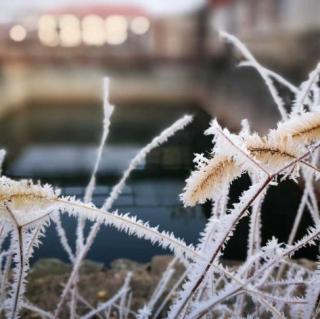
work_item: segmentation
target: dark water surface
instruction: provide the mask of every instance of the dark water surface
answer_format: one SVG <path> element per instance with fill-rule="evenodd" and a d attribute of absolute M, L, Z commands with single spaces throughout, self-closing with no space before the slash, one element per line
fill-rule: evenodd
<path fill-rule="evenodd" d="M 114 112 L 107 145 L 104 151 L 93 200 L 97 206 L 101 205 L 109 193 L 112 186 L 117 182 L 133 156 L 155 136 L 181 116 L 186 113 L 195 115 L 193 124 L 178 133 L 166 143 L 150 153 L 145 161 L 133 172 L 122 194 L 115 203 L 114 208 L 123 213 L 127 212 L 155 225 L 160 225 L 160 229 L 172 231 L 187 242 L 196 244 L 210 211 L 210 204 L 189 209 L 182 208 L 179 196 L 184 186 L 184 181 L 189 175 L 192 168 L 193 153 L 209 151 L 211 146 L 210 138 L 203 135 L 203 131 L 208 127 L 210 118 L 195 105 L 184 106 L 171 104 L 159 105 L 130 105 L 118 106 Z M 1 127 L 0 144 L 7 149 L 8 155 L 5 164 L 5 174 L 15 178 L 30 178 L 47 182 L 60 187 L 64 195 L 74 195 L 82 199 L 94 163 L 102 129 L 102 110 L 100 105 L 33 105 L 6 116 L 0 122 Z M 262 232 L 264 243 L 274 235 L 281 241 L 287 240 L 301 196 L 301 187 L 291 182 L 286 182 L 270 189 L 264 202 L 262 218 L 263 223 Z M 148 261 L 153 255 L 169 253 L 145 241 L 130 237 L 111 228 L 102 227 L 88 256 L 90 259 L 107 264 L 117 258 L 128 258 L 142 262 Z M 225 257 L 232 259 L 243 259 L 246 253 L 248 226 L 248 221 L 246 217 L 239 224 L 234 236 L 227 245 Z M 42 244 L 35 254 L 34 260 L 45 257 L 56 257 L 67 261 L 67 256 L 61 246 L 53 224 L 48 229 Z M 233 183 L 230 196 L 232 202 L 236 201 L 242 191 L 249 186 L 249 178 L 244 176 Z M 75 218 L 63 217 L 63 224 L 71 243 L 74 243 L 76 223 Z M 296 256 L 314 258 L 317 252 L 315 248 L 306 248 Z M 307 212 L 299 229 L 299 236 L 303 235 L 311 221 Z"/>
<path fill-rule="evenodd" d="M 184 114 L 191 114 L 195 116 L 194 122 L 183 131 L 179 132 L 166 143 L 150 153 L 147 158 L 133 173 L 123 193 L 115 203 L 114 208 L 124 213 L 128 212 L 153 225 L 160 225 L 160 229 L 172 231 L 178 236 L 183 238 L 189 243 L 196 243 L 199 232 L 203 229 L 206 218 L 201 206 L 191 209 L 184 209 L 179 200 L 179 196 L 192 166 L 193 153 L 209 150 L 210 139 L 203 136 L 203 132 L 208 126 L 210 118 L 193 105 L 168 105 L 153 106 L 131 105 L 117 107 L 114 112 L 107 145 L 104 151 L 97 181 L 98 185 L 94 194 L 94 203 L 99 206 L 103 203 L 111 188 L 117 181 L 133 156 L 156 135 Z M 64 195 L 75 195 L 79 198 L 83 198 L 84 190 L 94 163 L 102 128 L 102 111 L 99 105 L 68 106 L 50 105 L 32 105 L 8 116 L 1 123 L 4 133 L 0 138 L 1 144 L 9 151 L 5 166 L 5 173 L 15 178 L 26 178 L 39 179 L 60 187 Z M 150 244 L 149 242 L 130 237 L 111 228 L 103 226 L 87 258 L 107 264 L 117 258 L 128 258 L 143 262 L 148 260 L 154 255 L 167 252 Z M 44 257 L 57 257 L 67 261 L 67 257 L 60 244 L 54 226 L 51 224 L 43 240 L 43 245 L 36 251 L 34 260 Z M 74 242 L 76 222 L 74 218 L 63 217 L 63 224 L 70 239 L 70 244 Z"/>

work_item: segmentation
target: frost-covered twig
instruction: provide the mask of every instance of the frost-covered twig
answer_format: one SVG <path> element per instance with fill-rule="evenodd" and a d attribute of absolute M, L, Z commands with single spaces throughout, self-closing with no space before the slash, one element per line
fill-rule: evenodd
<path fill-rule="evenodd" d="M 49 319 L 53 319 L 53 315 L 49 312 L 42 309 L 33 304 L 28 301 L 24 301 L 22 304 L 22 308 L 28 309 L 29 310 L 39 315 L 40 317 Z"/>
<path fill-rule="evenodd" d="M 113 203 L 117 198 L 122 191 L 124 186 L 127 179 L 130 175 L 133 170 L 143 161 L 149 152 L 163 143 L 178 131 L 182 129 L 192 121 L 192 117 L 187 115 L 172 124 L 169 128 L 165 129 L 161 134 L 153 139 L 148 145 L 138 152 L 138 153 L 131 161 L 128 168 L 123 175 L 119 182 L 114 186 L 112 191 L 110 195 L 103 206 L 103 210 L 107 210 L 107 207 L 111 207 Z M 96 221 L 90 230 L 89 234 L 85 243 L 82 248 L 78 253 L 76 259 L 74 263 L 72 274 L 69 278 L 62 296 L 62 299 L 59 304 L 63 303 L 69 289 L 70 289 L 72 282 L 75 278 L 80 266 L 83 259 L 92 245 L 100 227 L 100 223 Z M 58 313 L 61 311 L 59 309 Z M 125 220 L 122 221 L 125 223 Z"/>
<path fill-rule="evenodd" d="M 143 308 L 138 311 L 138 318 L 143 317 L 142 312 L 146 312 L 146 308 L 150 314 L 151 314 L 154 308 L 154 307 L 163 294 L 165 289 L 167 289 L 168 284 L 172 277 L 175 271 L 174 266 L 177 260 L 175 257 L 169 264 L 166 270 L 162 276 L 158 284 L 148 302 Z"/>
<path fill-rule="evenodd" d="M 197 153 L 195 160 L 197 169 L 191 174 L 181 197 L 185 205 L 191 206 L 211 199 L 214 208 L 196 248 L 171 234 L 129 215 L 109 211 L 121 192 L 130 174 L 152 149 L 190 122 L 191 117 L 185 117 L 176 122 L 137 154 L 101 208 L 95 207 L 91 202 L 103 147 L 107 138 L 112 110 L 109 106 L 106 93 L 105 100 L 109 113 L 105 107 L 104 130 L 98 150 L 98 154 L 83 202 L 71 197 L 60 197 L 59 192 L 48 185 L 43 185 L 24 180 L 16 181 L 0 176 L 0 256 L 1 296 L 8 318 L 12 319 L 19 316 L 19 310 L 27 304 L 28 309 L 45 318 L 59 318 L 67 298 L 71 295 L 70 318 L 77 318 L 77 302 L 85 303 L 89 311 L 83 318 L 109 316 L 113 310 L 122 319 L 127 319 L 129 314 L 139 318 L 157 317 L 169 299 L 175 296 L 169 312 L 169 318 L 199 318 L 205 316 L 210 319 L 220 316 L 258 318 L 270 313 L 273 317 L 280 318 L 303 314 L 306 319 L 315 318 L 319 312 L 319 274 L 292 262 L 291 257 L 304 246 L 317 243 L 320 237 L 320 222 L 318 202 L 313 183 L 320 175 L 317 152 L 320 147 L 320 91 L 316 84 L 319 75 L 320 65 L 310 74 L 309 79 L 298 88 L 274 72 L 260 65 L 244 45 L 234 37 L 225 33 L 221 35 L 232 42 L 248 60 L 240 64 L 255 67 L 265 81 L 283 117 L 276 127 L 264 136 L 252 133 L 248 122 L 243 122 L 243 127 L 238 134 L 232 134 L 214 122 L 208 131 L 215 134 L 213 147 L 208 157 Z M 128 294 L 129 287 L 123 288 L 110 300 L 94 308 L 79 297 L 77 286 L 80 266 L 92 244 L 99 229 L 103 224 L 171 250 L 187 269 L 167 295 L 159 308 L 154 311 L 155 305 L 163 294 L 174 270 L 169 266 L 146 306 L 136 313 L 130 309 L 132 294 Z M 49 221 L 65 213 L 75 216 L 78 221 L 76 251 L 72 251 L 60 222 L 58 232 L 73 263 L 73 267 L 54 314 L 49 313 L 35 306 L 28 304 L 23 295 L 26 275 L 29 267 L 28 261 Z M 261 208 L 267 188 L 289 178 L 296 181 L 301 175 L 305 182 L 305 189 L 288 244 L 281 244 L 274 238 L 263 247 L 261 243 L 260 226 Z M 248 215 L 251 208 L 248 254 L 245 262 L 231 270 L 220 264 L 220 258 L 240 219 Z M 232 181 L 244 172 L 249 173 L 253 185 L 241 195 L 238 203 L 230 207 L 229 191 Z M 291 113 L 287 113 L 273 80 L 286 87 L 297 97 Z M 314 224 L 301 239 L 293 243 L 304 208 L 310 211 Z M 95 222 L 87 238 L 83 236 L 84 223 L 87 219 Z M 12 264 L 14 277 L 10 282 L 9 271 Z M 4 248 L 8 235 L 10 235 L 9 246 Z M 304 298 L 299 295 L 302 288 L 306 291 Z M 252 301 L 255 307 L 248 307 Z"/>
<path fill-rule="evenodd" d="M 256 69 L 259 73 L 265 82 L 268 89 L 276 104 L 283 120 L 289 118 L 285 109 L 283 100 L 279 95 L 273 83 L 269 73 L 266 68 L 262 67 L 243 43 L 239 39 L 232 35 L 226 32 L 222 31 L 220 33 L 221 38 L 225 39 L 234 45 L 244 56 Z"/>
<path fill-rule="evenodd" d="M 109 133 L 109 128 L 111 123 L 110 119 L 114 109 L 114 107 L 110 105 L 109 100 L 109 79 L 105 78 L 103 82 L 103 111 L 104 115 L 103 120 L 103 130 L 101 140 L 98 148 L 96 160 L 94 165 L 90 179 L 87 186 L 85 190 L 84 201 L 86 203 L 90 203 L 92 200 L 92 196 L 95 188 L 96 180 L 96 175 L 98 171 L 102 157 L 103 150 Z M 77 254 L 83 249 L 84 243 L 84 236 L 85 218 L 78 218 L 77 228 L 76 233 L 76 240 Z M 71 296 L 71 312 L 75 314 L 76 308 L 76 295 L 77 279 L 73 285 L 73 290 Z M 66 247 L 68 253 L 69 248 L 70 247 Z M 74 258 L 71 260 L 74 261 Z"/>
<path fill-rule="evenodd" d="M 230 217 L 229 222 L 225 222 L 225 226 L 221 221 L 222 227 L 221 236 L 214 247 L 210 247 L 210 251 L 213 252 L 208 262 L 202 265 L 196 270 L 194 270 L 189 281 L 184 286 L 184 290 L 177 302 L 172 307 L 169 314 L 169 318 L 177 318 L 181 312 L 185 307 L 192 296 L 205 278 L 211 267 L 220 249 L 225 243 L 237 223 L 246 211 L 256 199 L 265 189 L 270 182 L 277 176 L 311 154 L 307 152 L 298 158 L 291 161 L 265 180 L 265 181 L 258 183 L 250 188 L 243 196 L 237 205 L 233 208 L 234 216 L 231 214 L 227 216 Z M 312 148 L 313 151 L 320 147 L 320 143 L 316 143 Z M 305 242 L 310 243 L 311 239 L 309 239 Z M 314 237 L 317 238 L 318 234 Z M 304 242 L 300 244 L 303 245 Z"/>
<path fill-rule="evenodd" d="M 186 115 L 178 120 L 169 127 L 163 131 L 160 135 L 156 137 L 135 156 L 130 163 L 129 166 L 118 183 L 114 186 L 109 197 L 108 197 L 103 206 L 103 209 L 109 210 L 116 199 L 121 192 L 124 186 L 127 179 L 132 171 L 136 168 L 138 164 L 142 162 L 150 151 L 157 147 L 165 142 L 178 131 L 184 128 L 189 124 L 190 124 L 192 120 L 192 116 Z"/>
<path fill-rule="evenodd" d="M 102 303 L 95 309 L 91 311 L 85 315 L 80 318 L 83 319 L 87 319 L 91 318 L 97 314 L 103 311 L 107 308 L 112 306 L 116 301 L 120 299 L 123 294 L 127 294 L 127 293 L 129 289 L 129 285 L 132 275 L 133 274 L 129 272 L 122 287 L 119 290 L 112 298 L 107 301 Z"/>
<path fill-rule="evenodd" d="M 299 90 L 296 86 L 279 74 L 261 65 L 260 64 L 260 68 L 263 69 L 264 72 L 284 86 L 289 89 L 292 93 L 297 94 L 298 94 Z M 256 59 L 255 62 L 247 60 L 248 61 L 243 61 L 239 63 L 240 68 L 241 67 L 245 67 L 249 66 L 255 68 L 256 70 L 256 61 L 257 63 Z"/>
<path fill-rule="evenodd" d="M 54 225 L 55 223 L 57 233 L 61 244 L 67 254 L 70 261 L 71 262 L 73 262 L 75 257 L 70 245 L 65 231 L 62 225 L 61 218 L 62 217 L 58 214 L 56 214 L 56 215 L 53 219 Z"/>
<path fill-rule="evenodd" d="M 304 106 L 309 93 L 310 93 L 312 85 L 314 85 L 316 81 L 319 76 L 320 70 L 320 62 L 316 67 L 309 75 L 309 77 L 307 81 L 302 83 L 301 88 L 299 92 L 296 96 L 296 100 L 293 106 L 292 114 L 295 115 L 304 111 Z"/>
<path fill-rule="evenodd" d="M 101 162 L 103 150 L 104 147 L 109 134 L 109 130 L 111 122 L 110 123 L 111 116 L 115 108 L 109 103 L 109 79 L 105 77 L 104 82 L 104 99 L 103 108 L 104 114 L 103 127 L 103 131 L 100 143 L 98 148 L 97 155 L 93 170 L 88 184 L 85 191 L 84 201 L 88 203 L 92 201 L 92 195 L 94 190 L 96 175 L 98 171 Z"/>
<path fill-rule="evenodd" d="M 168 302 L 171 297 L 172 299 L 173 294 L 175 294 L 178 288 L 179 287 L 180 287 L 183 281 L 184 281 L 187 274 L 187 270 L 184 271 L 184 272 L 179 278 L 176 282 L 175 284 L 166 296 L 163 301 L 155 312 L 153 319 L 154 319 L 158 318 L 161 312 L 165 306 Z"/>

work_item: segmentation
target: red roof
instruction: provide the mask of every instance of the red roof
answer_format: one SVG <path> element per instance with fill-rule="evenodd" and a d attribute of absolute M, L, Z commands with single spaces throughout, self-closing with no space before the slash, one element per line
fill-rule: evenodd
<path fill-rule="evenodd" d="M 233 0 L 207 0 L 210 6 L 213 7 L 220 7 L 227 6 L 233 3 L 234 2 L 236 1 Z"/>
<path fill-rule="evenodd" d="M 90 14 L 101 16 L 105 17 L 111 15 L 121 15 L 129 17 L 140 16 L 151 16 L 144 8 L 137 6 L 104 5 L 80 5 L 78 6 L 66 6 L 44 13 L 55 14 L 72 14 L 81 17 Z"/>

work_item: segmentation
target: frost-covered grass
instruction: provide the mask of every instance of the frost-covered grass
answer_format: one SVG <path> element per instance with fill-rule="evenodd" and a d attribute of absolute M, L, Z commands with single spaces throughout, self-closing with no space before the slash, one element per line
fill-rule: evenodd
<path fill-rule="evenodd" d="M 192 120 L 192 116 L 185 116 L 178 120 L 156 137 L 133 158 L 128 168 L 101 207 L 94 206 L 91 202 L 102 152 L 107 139 L 113 108 L 108 101 L 108 82 L 105 83 L 104 117 L 102 138 L 97 153 L 97 159 L 83 201 L 61 196 L 59 190 L 49 185 L 36 184 L 27 180 L 12 180 L 4 176 L 0 177 L 0 286 L 1 312 L 8 318 L 18 318 L 23 307 L 43 318 L 61 318 L 63 310 L 68 309 L 70 318 L 108 318 L 116 314 L 117 318 L 135 317 L 142 319 L 163 317 L 168 318 L 314 318 L 320 317 L 320 268 L 313 272 L 292 261 L 294 254 L 305 245 L 317 244 L 320 236 L 319 211 L 315 188 L 319 175 L 318 162 L 320 143 L 320 113 L 319 66 L 310 74 L 309 78 L 298 87 L 261 65 L 240 41 L 231 35 L 222 32 L 222 37 L 233 44 L 242 54 L 245 59 L 240 65 L 254 67 L 265 82 L 281 115 L 281 121 L 263 137 L 252 131 L 247 120 L 242 121 L 242 128 L 237 135 L 220 126 L 217 120 L 213 120 L 205 134 L 213 136 L 213 146 L 208 155 L 196 154 L 195 159 L 196 167 L 187 180 L 181 198 L 184 206 L 193 206 L 208 201 L 212 201 L 212 212 L 204 230 L 199 236 L 199 242 L 196 247 L 189 245 L 171 233 L 161 231 L 136 217 L 112 210 L 113 203 L 122 191 L 130 174 L 152 149 L 163 143 L 178 131 L 186 127 Z M 175 257 L 168 267 L 151 297 L 142 309 L 131 309 L 131 298 L 134 293 L 130 288 L 130 272 L 120 290 L 110 299 L 94 308 L 90 306 L 85 314 L 79 314 L 78 306 L 80 302 L 78 288 L 80 267 L 95 239 L 101 225 L 107 225 L 171 250 Z M 50 312 L 30 303 L 24 295 L 30 258 L 50 222 L 54 222 L 62 245 L 67 253 L 73 268 L 61 294 L 61 298 L 54 311 Z M 304 192 L 297 212 L 291 212 L 296 217 L 287 243 L 280 243 L 273 237 L 263 246 L 261 239 L 261 207 L 268 189 L 276 186 L 285 179 L 304 180 Z M 247 245 L 247 257 L 244 263 L 236 269 L 229 269 L 220 263 L 223 252 L 240 220 L 248 217 L 250 228 Z M 244 173 L 251 177 L 251 185 L 233 205 L 231 209 L 227 209 L 230 184 Z M 74 215 L 78 221 L 75 246 L 70 244 L 60 219 L 61 214 Z M 302 215 L 306 211 L 312 216 L 313 224 L 302 238 L 297 238 L 297 231 Z M 285 108 L 283 99 L 278 93 L 276 82 L 284 86 L 294 94 L 295 98 L 289 111 Z M 167 294 L 168 283 L 172 278 L 176 262 L 184 263 L 186 271 Z M 87 236 L 84 232 L 86 220 L 95 221 Z M 0 156 L 1 162 L 4 156 L 3 150 Z"/>

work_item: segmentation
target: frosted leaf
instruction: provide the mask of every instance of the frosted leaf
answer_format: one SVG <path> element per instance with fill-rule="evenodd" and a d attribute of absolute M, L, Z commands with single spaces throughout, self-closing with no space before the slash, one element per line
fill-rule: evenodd
<path fill-rule="evenodd" d="M 183 192 L 180 197 L 185 206 L 193 206 L 199 203 L 204 203 L 207 199 L 216 198 L 220 196 L 226 185 L 236 178 L 241 175 L 241 170 L 236 166 L 234 161 L 228 157 L 223 155 L 218 155 L 210 159 L 208 159 L 206 164 L 202 164 L 198 169 L 194 171 L 186 181 L 186 185 Z"/>
<path fill-rule="evenodd" d="M 60 191 L 52 188 L 50 185 L 46 184 L 43 185 L 39 184 L 35 184 L 30 180 L 25 180 L 15 181 L 6 177 L 0 177 L 0 215 L 3 218 L 16 222 L 20 226 L 30 223 L 46 215 L 48 211 L 54 206 L 54 201 L 58 198 Z"/>
<path fill-rule="evenodd" d="M 282 138 L 284 139 L 277 138 L 277 135 L 272 132 L 267 136 L 261 137 L 256 134 L 249 136 L 246 140 L 246 147 L 251 156 L 252 156 L 267 170 L 271 173 L 275 172 L 279 170 L 291 161 L 297 158 L 303 154 L 304 149 L 298 146 L 292 139 L 288 138 Z"/>
<path fill-rule="evenodd" d="M 309 112 L 294 116 L 289 121 L 279 123 L 277 128 L 278 138 L 285 137 L 290 137 L 297 142 L 306 143 L 310 143 L 319 139 L 320 135 L 320 111 L 315 112 Z"/>
<path fill-rule="evenodd" d="M 242 133 L 238 134 L 240 135 L 230 133 L 229 130 L 220 126 L 216 119 L 210 123 L 210 127 L 205 132 L 206 135 L 214 135 L 214 139 L 215 145 L 214 152 L 215 154 L 224 155 L 234 160 L 236 164 L 242 171 L 246 171 L 253 176 L 257 175 L 266 174 L 265 170 L 254 160 L 246 148 L 245 140 L 247 139 L 247 135 Z"/>

